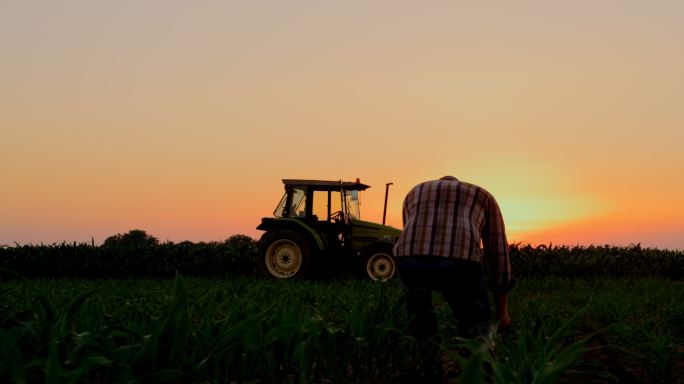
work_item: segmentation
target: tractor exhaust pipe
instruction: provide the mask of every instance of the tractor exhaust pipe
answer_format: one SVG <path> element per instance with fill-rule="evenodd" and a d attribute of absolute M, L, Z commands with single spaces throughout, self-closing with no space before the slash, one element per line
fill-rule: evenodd
<path fill-rule="evenodd" d="M 388 196 L 389 186 L 394 184 L 390 182 L 391 183 L 386 183 L 386 188 L 384 205 L 383 216 L 382 224 L 385 225 L 386 219 L 386 215 Z"/>

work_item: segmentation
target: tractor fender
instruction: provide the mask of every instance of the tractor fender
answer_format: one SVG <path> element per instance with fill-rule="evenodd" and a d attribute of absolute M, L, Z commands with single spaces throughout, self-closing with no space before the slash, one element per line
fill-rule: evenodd
<path fill-rule="evenodd" d="M 274 229 L 289 229 L 301 234 L 307 238 L 311 243 L 312 246 L 315 246 L 317 251 L 320 251 L 324 249 L 324 243 L 321 237 L 310 227 L 300 220 L 289 218 L 279 218 L 275 219 L 267 218 L 263 218 L 261 224 L 256 228 L 261 230 L 270 231 Z"/>
<path fill-rule="evenodd" d="M 393 251 L 394 243 L 387 241 L 377 241 L 377 242 L 367 245 L 363 247 L 357 252 L 357 256 L 361 256 L 373 251 L 382 249 L 386 249 L 390 250 L 391 257 L 394 257 Z"/>

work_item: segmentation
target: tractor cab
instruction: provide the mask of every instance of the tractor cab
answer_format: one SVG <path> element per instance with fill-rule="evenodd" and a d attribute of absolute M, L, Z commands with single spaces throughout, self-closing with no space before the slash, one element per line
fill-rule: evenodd
<path fill-rule="evenodd" d="M 325 243 L 329 246 L 336 246 L 343 247 L 349 244 L 351 234 L 348 228 L 354 220 L 360 220 L 359 197 L 359 192 L 370 187 L 358 182 L 299 180 L 287 179 L 283 180 L 285 187 L 285 193 L 274 212 L 274 218 L 288 218 L 301 220 L 310 226 L 314 226 L 321 234 Z"/>

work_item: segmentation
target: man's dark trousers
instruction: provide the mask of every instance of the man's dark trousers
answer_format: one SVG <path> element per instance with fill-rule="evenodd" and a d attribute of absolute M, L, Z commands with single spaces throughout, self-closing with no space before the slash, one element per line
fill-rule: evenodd
<path fill-rule="evenodd" d="M 459 336 L 471 338 L 481 336 L 487 338 L 491 322 L 490 307 L 483 265 L 479 262 L 436 256 L 403 256 L 396 259 L 398 271 L 402 282 L 406 290 L 406 301 L 407 313 L 410 323 L 410 333 L 420 343 L 429 342 L 438 333 L 438 326 L 431 295 L 434 290 L 441 293 L 458 321 L 457 327 Z M 428 354 L 423 357 L 433 361 L 426 361 L 425 364 L 439 364 L 439 353 L 436 347 L 425 346 Z M 432 367 L 437 369 L 441 371 L 441 367 Z"/>

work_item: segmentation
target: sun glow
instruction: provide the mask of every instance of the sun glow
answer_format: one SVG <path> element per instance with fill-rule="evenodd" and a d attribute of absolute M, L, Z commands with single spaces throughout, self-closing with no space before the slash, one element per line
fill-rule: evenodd
<path fill-rule="evenodd" d="M 599 196 L 595 196 L 583 188 L 582 180 L 570 170 L 556 164 L 535 159 L 519 160 L 500 162 L 494 161 L 463 170 L 456 177 L 461 180 L 479 185 L 491 192 L 497 200 L 505 220 L 509 239 L 515 240 L 546 229 L 605 215 L 610 208 Z"/>

